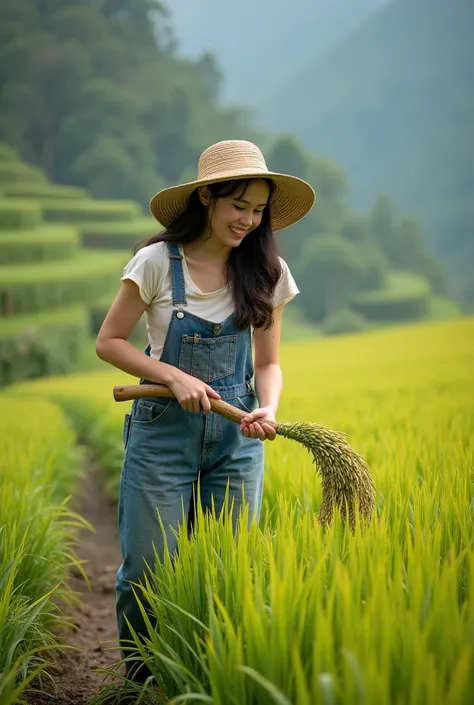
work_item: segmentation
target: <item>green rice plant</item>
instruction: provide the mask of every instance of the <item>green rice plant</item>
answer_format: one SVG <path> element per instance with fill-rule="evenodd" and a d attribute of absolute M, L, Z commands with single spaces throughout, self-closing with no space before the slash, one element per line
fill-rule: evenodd
<path fill-rule="evenodd" d="M 75 553 L 77 529 L 87 527 L 86 522 L 69 508 L 69 494 L 79 477 L 81 456 L 75 445 L 76 436 L 60 409 L 49 401 L 28 399 L 28 414 L 22 397 L 4 393 L 1 397 L 0 418 L 2 432 L 0 439 L 0 703 L 16 703 L 24 687 L 47 663 L 43 652 L 58 645 L 57 630 L 68 622 L 62 610 L 74 601 L 75 597 L 68 583 L 69 570 L 72 565 L 79 566 Z"/>
<path fill-rule="evenodd" d="M 93 252 L 82 252 L 69 262 L 55 261 L 49 264 L 9 265 L 0 267 L 0 315 L 14 315 L 41 312 L 61 307 L 62 308 L 72 305 L 90 303 L 110 291 L 118 282 L 127 258 L 123 253 L 95 251 Z"/>
<path fill-rule="evenodd" d="M 18 702 L 21 695 L 29 684 L 46 666 L 46 662 L 38 663 L 31 667 L 37 654 L 41 652 L 41 647 L 34 646 L 36 634 L 41 633 L 41 617 L 51 596 L 47 594 L 36 603 L 21 595 L 21 591 L 14 589 L 18 567 L 21 563 L 26 548 L 23 544 L 17 549 L 10 562 L 5 566 L 0 574 L 0 643 L 2 647 L 0 651 L 0 702 L 4 705 L 12 705 Z M 55 646 L 50 634 L 45 634 L 42 640 L 46 642 L 44 648 L 51 648 Z"/>
<path fill-rule="evenodd" d="M 17 572 L 17 583 L 23 583 L 28 576 L 29 597 L 37 600 L 44 591 L 45 585 L 54 582 L 46 571 L 51 570 L 55 576 L 62 563 L 61 558 L 64 553 L 64 545 L 58 528 L 59 541 L 48 546 L 48 531 L 56 521 L 62 526 L 64 517 L 68 514 L 68 495 L 80 473 L 80 454 L 75 445 L 76 435 L 60 409 L 49 401 L 36 399 L 31 401 L 32 406 L 27 416 L 23 413 L 24 405 L 23 398 L 9 391 L 1 396 L 1 421 L 2 429 L 0 461 L 0 524 L 11 528 L 2 535 L 2 550 L 0 554 L 2 561 L 13 554 L 22 543 L 27 543 L 29 553 L 25 553 L 22 563 Z M 48 565 L 41 553 L 44 548 L 53 559 Z M 41 564 L 41 569 L 37 573 L 34 566 Z"/>
<path fill-rule="evenodd" d="M 23 394 L 28 389 L 29 393 L 51 399 L 61 407 L 71 419 L 79 436 L 85 439 L 99 465 L 104 472 L 108 490 L 112 497 L 117 499 L 123 453 L 122 427 L 125 413 L 130 410 L 130 405 L 111 403 L 114 380 L 118 378 L 129 383 L 133 378 L 117 370 L 111 372 L 108 366 L 103 362 L 104 371 L 96 373 L 79 373 L 65 377 L 60 376 L 28 382 L 27 386 L 20 382 L 12 388 L 16 394 Z"/>
<path fill-rule="evenodd" d="M 4 230 L 28 230 L 36 227 L 41 223 L 42 217 L 42 213 L 39 204 L 35 201 L 10 198 L 0 198 L 0 233 Z"/>
<path fill-rule="evenodd" d="M 143 589 L 137 586 L 137 594 L 151 612 L 147 642 L 136 641 L 161 691 L 163 702 L 220 705 L 347 705 L 395 703 L 463 705 L 473 699 L 474 551 L 473 513 L 474 501 L 474 318 L 468 318 L 287 344 L 282 347 L 281 362 L 285 376 L 285 388 L 277 417 L 290 421 L 314 421 L 349 434 L 349 442 L 369 462 L 378 489 L 376 511 L 370 524 L 351 533 L 336 517 L 331 526 L 321 527 L 316 516 L 321 504 L 321 486 L 307 451 L 281 438 L 267 444 L 264 503 L 260 524 L 248 527 L 245 515 L 235 536 L 226 511 L 221 518 L 199 514 L 194 534 L 180 529 L 177 555 L 156 563 Z M 130 376 L 115 370 L 41 382 L 28 386 L 28 394 L 51 395 L 67 408 L 80 408 L 87 439 L 104 452 L 103 463 L 118 480 L 123 450 L 121 429 L 129 404 L 116 404 L 112 398 L 113 385 L 130 383 Z"/>
<path fill-rule="evenodd" d="M 117 413 L 111 413 L 106 404 L 102 405 L 80 397 L 71 397 L 70 393 L 56 394 L 52 393 L 52 397 L 57 401 L 72 420 L 79 433 L 85 438 L 104 474 L 105 488 L 108 494 L 115 499 L 118 499 L 119 486 L 123 452 L 123 441 L 117 421 Z"/>
<path fill-rule="evenodd" d="M 446 556 L 440 562 L 441 530 L 426 544 L 426 536 L 414 541 L 408 532 L 405 550 L 393 542 L 391 527 L 382 520 L 354 537 L 337 525 L 323 531 L 310 513 L 299 517 L 295 503 L 283 500 L 281 515 L 274 528 L 248 528 L 245 515 L 234 538 L 227 518 L 199 517 L 194 536 L 188 537 L 186 528 L 180 532 L 176 560 L 167 555 L 139 594 L 153 614 L 144 646 L 135 640 L 165 699 L 172 703 L 205 701 L 217 705 L 254 705 L 380 702 L 467 702 L 472 691 L 472 675 L 469 669 L 474 655 L 471 631 L 474 611 L 467 594 L 459 593 L 462 572 L 456 554 L 464 562 L 465 575 L 472 587 L 473 571 L 472 536 L 459 555 L 456 545 L 449 546 L 453 560 Z"/>
<path fill-rule="evenodd" d="M 0 265 L 15 264 L 35 262 L 48 262 L 56 260 L 66 260 L 75 257 L 79 251 L 79 237 L 76 229 L 67 226 L 49 227 L 41 227 L 28 231 L 0 231 Z"/>

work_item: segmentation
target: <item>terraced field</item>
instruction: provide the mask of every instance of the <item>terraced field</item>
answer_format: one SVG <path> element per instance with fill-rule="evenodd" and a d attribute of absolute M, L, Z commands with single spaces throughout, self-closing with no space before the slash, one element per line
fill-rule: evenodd
<path fill-rule="evenodd" d="M 159 702 L 206 702 L 215 705 L 322 705 L 397 704 L 463 705 L 473 699 L 474 629 L 474 538 L 474 319 L 464 319 L 284 345 L 282 358 L 286 386 L 278 416 L 282 420 L 314 420 L 350 434 L 350 442 L 369 461 L 377 486 L 377 512 L 369 528 L 352 535 L 337 519 L 331 527 L 321 527 L 315 518 L 321 499 L 321 486 L 308 454 L 297 443 L 279 438 L 267 446 L 265 504 L 260 526 L 241 530 L 233 541 L 228 522 L 203 517 L 194 536 L 180 535 L 178 559 L 173 566 L 167 558 L 145 590 L 159 625 L 151 631 L 146 658 L 159 686 Z M 21 447 L 14 417 L 41 413 L 52 436 L 58 437 L 57 420 L 36 410 L 35 404 L 61 409 L 90 448 L 103 473 L 108 493 L 116 498 L 123 448 L 121 423 L 131 404 L 113 402 L 112 386 L 132 381 L 118 370 L 40 380 L 11 387 L 8 398 L 16 397 L 16 408 L 3 404 L 5 424 L 14 424 L 8 435 Z M 21 456 L 11 452 L 1 469 L 1 486 L 14 488 L 18 472 L 26 473 L 31 492 L 43 485 L 49 457 L 46 452 L 40 461 L 21 470 Z M 5 529 L 1 539 L 11 541 L 19 508 L 11 488 L 0 503 Z M 19 590 L 16 595 L 25 610 L 33 598 Z M 41 557 L 41 544 L 34 542 L 35 549 Z M 63 477 L 63 494 L 70 479 Z"/>

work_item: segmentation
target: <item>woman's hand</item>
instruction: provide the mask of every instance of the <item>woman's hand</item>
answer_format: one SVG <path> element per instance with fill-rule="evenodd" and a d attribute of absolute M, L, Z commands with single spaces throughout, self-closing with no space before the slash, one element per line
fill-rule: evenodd
<path fill-rule="evenodd" d="M 276 422 L 276 418 L 270 407 L 261 407 L 248 414 L 242 419 L 240 427 L 244 436 L 255 438 L 259 438 L 261 441 L 268 440 L 274 440 L 276 436 L 276 429 L 268 423 L 265 422 Z"/>
<path fill-rule="evenodd" d="M 172 381 L 169 382 L 168 385 L 184 410 L 197 413 L 202 411 L 207 415 L 211 410 L 209 398 L 220 399 L 220 395 L 210 386 L 195 377 L 181 371 L 177 370 Z"/>

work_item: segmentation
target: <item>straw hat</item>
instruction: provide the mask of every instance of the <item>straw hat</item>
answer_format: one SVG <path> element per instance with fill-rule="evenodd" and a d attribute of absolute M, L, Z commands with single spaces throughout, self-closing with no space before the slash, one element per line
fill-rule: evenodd
<path fill-rule="evenodd" d="M 156 194 L 150 201 L 150 211 L 163 227 L 168 227 L 186 207 L 190 195 L 197 187 L 228 180 L 252 178 L 267 178 L 272 180 L 275 186 L 270 202 L 271 208 L 272 227 L 275 232 L 287 228 L 303 218 L 311 209 L 315 200 L 315 194 L 311 186 L 303 180 L 296 177 L 269 171 L 262 153 L 256 145 L 247 141 L 231 140 L 216 143 L 205 150 L 199 158 L 197 179 L 191 182 L 167 188 Z"/>

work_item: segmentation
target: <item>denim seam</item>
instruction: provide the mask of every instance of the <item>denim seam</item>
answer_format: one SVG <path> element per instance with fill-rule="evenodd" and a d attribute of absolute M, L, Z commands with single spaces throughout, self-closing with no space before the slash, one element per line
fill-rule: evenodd
<path fill-rule="evenodd" d="M 182 264 L 182 257 L 176 244 L 168 242 L 166 244 L 168 249 L 170 262 L 171 273 L 173 306 L 177 307 L 182 306 L 187 306 L 187 301 L 186 297 L 184 276 Z"/>
<path fill-rule="evenodd" d="M 175 321 L 174 317 L 176 312 L 174 310 L 173 313 L 169 323 L 165 339 L 163 346 L 162 352 L 160 356 L 160 361 L 162 361 L 164 355 L 167 348 L 167 345 L 169 341 Z"/>

